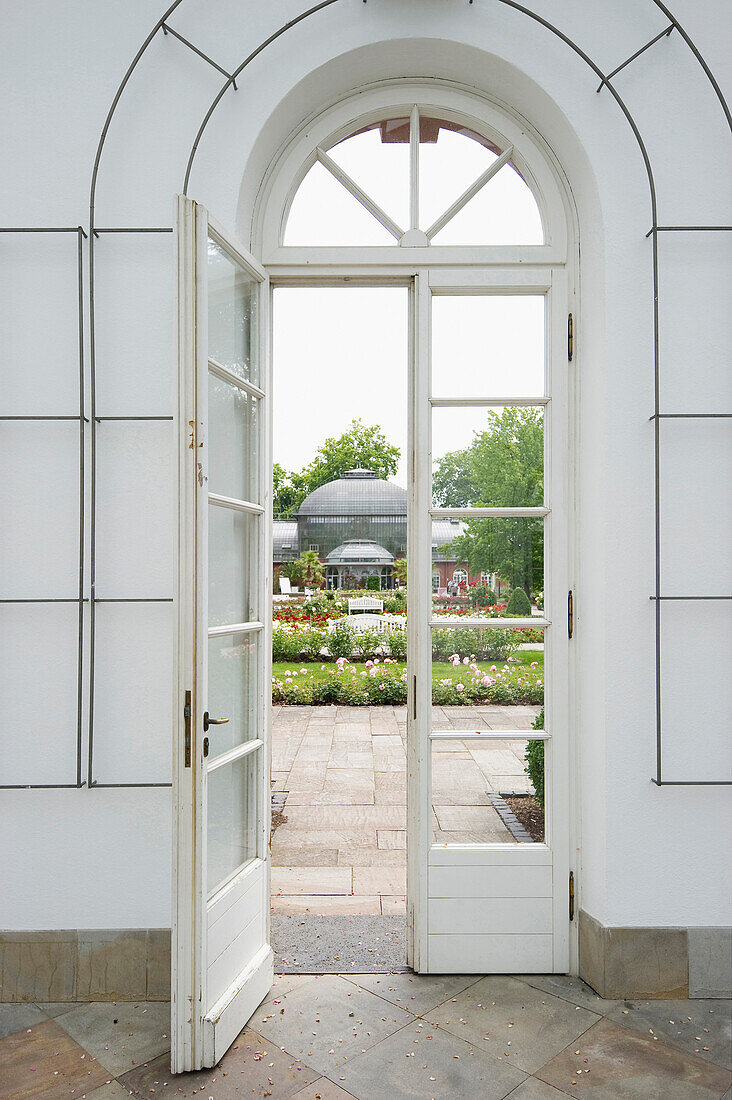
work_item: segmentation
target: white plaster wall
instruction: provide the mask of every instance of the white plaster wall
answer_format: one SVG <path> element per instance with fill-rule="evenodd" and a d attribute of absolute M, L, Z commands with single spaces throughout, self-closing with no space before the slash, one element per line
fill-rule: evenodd
<path fill-rule="evenodd" d="M 201 143 L 188 192 L 244 237 L 262 177 L 286 136 L 310 113 L 365 81 L 398 76 L 436 76 L 472 84 L 524 114 L 547 141 L 567 175 L 579 216 L 582 265 L 576 368 L 580 373 L 574 685 L 577 709 L 581 845 L 580 904 L 605 924 L 730 924 L 730 799 L 724 787 L 656 788 L 653 680 L 652 428 L 653 386 L 648 185 L 633 134 L 609 95 L 567 47 L 518 13 L 482 0 L 342 0 L 273 44 L 226 94 Z M 5 199 L 4 225 L 88 224 L 89 181 L 98 137 L 119 79 L 163 8 L 154 2 L 54 4 L 48 0 L 8 11 L 2 75 L 6 128 L 0 178 Z M 162 926 L 169 922 L 170 799 L 168 790 L 3 791 L 0 923 L 5 928 Z M 97 225 L 169 225 L 194 134 L 220 82 L 219 75 L 170 38 L 157 38 L 120 101 L 99 168 Z M 729 223 L 729 144 L 719 104 L 676 33 L 655 46 L 616 81 L 647 138 L 657 177 L 660 222 Z M 102 237 L 96 242 L 98 415 L 170 415 L 173 405 L 171 237 Z M 3 413 L 75 411 L 74 238 L 0 238 Z M 165 605 L 99 606 L 94 746 L 98 777 L 110 781 L 169 778 L 170 653 Z M 169 424 L 99 426 L 97 596 L 169 596 L 172 574 L 172 472 L 166 465 Z M 4 782 L 70 781 L 75 733 L 74 631 L 58 612 L 1 608 L 12 684 L 1 691 Z M 729 259 L 722 239 L 678 237 L 662 240 L 661 335 L 663 411 L 730 409 Z M 8 465 L 0 505 L 8 518 L 3 596 L 74 595 L 76 550 L 71 446 L 59 427 L 2 427 Z M 710 656 L 722 652 L 725 627 L 720 609 L 675 605 L 664 653 L 668 777 L 716 778 L 729 763 L 725 723 L 729 708 L 728 661 L 715 668 Z M 725 557 L 718 551 L 730 519 L 718 510 L 729 444 L 703 426 L 677 431 L 665 451 L 664 581 L 675 590 L 723 591 Z M 587 5 L 579 0 L 533 0 L 536 10 L 563 28 L 608 72 L 665 25 L 650 0 Z M 185 0 L 170 22 L 226 67 L 234 67 L 279 24 L 305 8 L 301 0 L 271 6 L 237 0 Z M 720 78 L 728 55 L 724 0 L 674 4 Z M 22 479 L 51 447 L 33 501 Z M 154 493 L 140 471 L 155 471 Z"/>

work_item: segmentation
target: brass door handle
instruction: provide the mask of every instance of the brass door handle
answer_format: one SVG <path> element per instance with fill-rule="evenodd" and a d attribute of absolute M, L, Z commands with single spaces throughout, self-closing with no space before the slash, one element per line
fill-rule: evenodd
<path fill-rule="evenodd" d="M 208 711 L 205 711 L 203 717 L 203 729 L 206 733 L 211 725 L 227 724 L 230 720 L 228 717 L 222 718 L 211 718 Z"/>

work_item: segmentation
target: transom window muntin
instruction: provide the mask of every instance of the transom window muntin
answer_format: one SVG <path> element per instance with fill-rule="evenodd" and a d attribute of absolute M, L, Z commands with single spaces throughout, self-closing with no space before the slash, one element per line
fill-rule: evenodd
<path fill-rule="evenodd" d="M 541 190 L 521 152 L 509 138 L 447 108 L 413 104 L 408 107 L 388 108 L 358 120 L 315 143 L 299 172 L 283 213 L 279 245 L 299 247 L 393 245 L 405 247 L 489 245 L 545 246 L 548 242 Z M 315 194 L 328 193 L 326 224 L 316 215 Z M 357 239 L 341 236 L 338 223 L 339 214 L 355 228 Z M 356 147 L 361 145 L 360 156 L 352 156 Z"/>

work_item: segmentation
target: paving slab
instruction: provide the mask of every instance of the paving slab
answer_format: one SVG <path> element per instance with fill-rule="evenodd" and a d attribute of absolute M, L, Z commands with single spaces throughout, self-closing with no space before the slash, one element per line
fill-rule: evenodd
<path fill-rule="evenodd" d="M 601 1015 L 607 1015 L 616 1007 L 622 1003 L 616 1000 L 609 1000 L 601 998 L 593 989 L 578 977 L 570 975 L 553 974 L 543 975 L 528 975 L 518 974 L 513 976 L 536 989 L 549 993 Z"/>
<path fill-rule="evenodd" d="M 478 1044 L 488 1053 L 532 1074 L 599 1019 L 597 1014 L 538 990 L 512 977 L 491 976 L 483 978 L 463 992 L 427 1014 L 428 1019 L 442 1028 Z"/>
<path fill-rule="evenodd" d="M 166 1002 L 92 1002 L 80 1003 L 73 1009 L 56 1018 L 54 1022 L 94 1056 L 115 1077 L 135 1066 L 158 1056 L 170 1048 L 170 1004 Z"/>
<path fill-rule="evenodd" d="M 44 1012 L 34 1004 L 25 1002 L 10 1002 L 8 1003 L 0 1003 L 0 1039 L 20 1032 L 39 1024 L 49 1017 Z"/>
<path fill-rule="evenodd" d="M 483 1100 L 500 1100 L 526 1077 L 514 1067 L 501 1062 L 453 1035 L 432 1030 L 420 1021 L 402 1028 L 371 1049 L 357 1056 L 329 1074 L 331 1078 L 335 1077 L 359 1100 L 373 1100 L 380 1095 L 391 1100 L 414 1100 L 420 1098 L 439 1100 L 474 1097 Z"/>
<path fill-rule="evenodd" d="M 360 990 L 338 975 L 326 975 L 319 979 L 316 986 L 309 985 L 286 996 L 278 1012 L 272 1015 L 267 1006 L 258 1010 L 252 1018 L 251 1025 L 272 1042 L 299 1058 L 348 1090 L 348 1084 L 339 1080 L 337 1070 L 352 1058 L 373 1047 L 386 1037 L 414 1020 L 413 1016 L 365 990 Z"/>
<path fill-rule="evenodd" d="M 5 1100 L 63 1100 L 91 1092 L 110 1080 L 110 1072 L 92 1058 L 89 1053 L 66 1033 L 55 1020 L 45 1020 L 29 1031 L 25 1030 L 0 1039 L 0 1096 Z"/>
<path fill-rule="evenodd" d="M 409 972 L 389 975 L 361 974 L 347 975 L 348 980 L 374 993 L 388 1001 L 418 1016 L 442 1004 L 449 998 L 456 996 L 481 979 L 473 975 L 462 976 L 454 975 L 443 976 L 419 975 Z"/>
<path fill-rule="evenodd" d="M 266 1038 L 247 1026 L 242 1032 L 217 1066 L 210 1070 L 175 1075 L 170 1072 L 170 1059 L 168 1053 L 129 1072 L 120 1079 L 125 1088 L 137 1095 L 171 1095 L 188 1100 L 196 1096 L 205 1100 L 231 1100 L 236 1097 L 268 1096 L 275 1100 L 284 1100 L 297 1094 L 303 1087 L 318 1078 L 319 1074 Z"/>
<path fill-rule="evenodd" d="M 665 1042 L 732 1071 L 732 1002 L 719 1000 L 659 1000 L 617 1002 L 603 1014 L 615 1022 L 645 1034 L 654 1035 Z"/>
<path fill-rule="evenodd" d="M 719 1100 L 732 1082 L 732 1075 L 727 1071 L 660 1041 L 655 1042 L 653 1036 L 639 1034 L 603 1018 L 537 1072 L 536 1076 L 575 1097 L 586 1097 L 596 1100 L 660 1100 Z"/>
<path fill-rule="evenodd" d="M 353 1094 L 347 1092 L 338 1085 L 324 1077 L 319 1077 L 317 1080 L 296 1094 L 297 1100 L 354 1100 Z"/>

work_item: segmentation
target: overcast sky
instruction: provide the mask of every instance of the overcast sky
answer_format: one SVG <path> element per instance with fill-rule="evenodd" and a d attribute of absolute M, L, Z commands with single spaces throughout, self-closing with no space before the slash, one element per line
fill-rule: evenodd
<path fill-rule="evenodd" d="M 288 469 L 299 470 L 309 462 L 325 437 L 341 435 L 355 417 L 381 426 L 388 439 L 400 448 L 403 458 L 394 480 L 406 488 L 408 301 L 405 287 L 279 288 L 274 295 L 274 460 Z M 445 396 L 530 396 L 543 394 L 543 298 L 445 297 L 433 299 L 433 393 Z M 301 185 L 288 221 L 285 244 L 394 244 L 394 240 L 321 165 L 316 164 Z M 533 200 L 517 174 L 507 165 L 435 239 L 435 243 L 533 243 L 540 240 L 540 226 Z M 422 227 L 427 227 L 496 157 L 491 151 L 462 135 L 442 130 L 437 143 L 420 145 Z M 329 152 L 402 227 L 407 229 L 408 145 L 383 143 L 373 130 L 342 143 Z M 485 422 L 485 409 L 435 410 L 433 422 L 433 457 L 467 446 Z"/>

